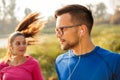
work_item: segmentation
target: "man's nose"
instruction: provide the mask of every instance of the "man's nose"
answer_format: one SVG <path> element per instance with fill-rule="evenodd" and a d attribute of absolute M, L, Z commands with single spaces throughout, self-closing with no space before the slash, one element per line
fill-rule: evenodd
<path fill-rule="evenodd" d="M 63 35 L 59 32 L 56 32 L 57 39 L 58 38 L 59 38 Z"/>

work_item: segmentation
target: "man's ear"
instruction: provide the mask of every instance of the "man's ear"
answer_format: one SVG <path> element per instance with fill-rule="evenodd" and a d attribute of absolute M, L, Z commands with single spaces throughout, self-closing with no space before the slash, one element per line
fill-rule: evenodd
<path fill-rule="evenodd" d="M 86 25 L 81 25 L 80 28 L 80 34 L 79 32 L 80 36 L 81 36 L 85 35 L 87 30 L 87 29 Z"/>

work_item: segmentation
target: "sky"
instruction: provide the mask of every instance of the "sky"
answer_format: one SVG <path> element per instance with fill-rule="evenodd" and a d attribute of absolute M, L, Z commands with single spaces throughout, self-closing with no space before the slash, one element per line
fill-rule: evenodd
<path fill-rule="evenodd" d="M 113 11 L 111 7 L 111 5 L 110 0 L 16 0 L 16 5 L 17 3 L 16 7 L 17 7 L 16 13 L 18 13 L 16 15 L 20 18 L 22 19 L 22 16 L 24 16 L 24 10 L 25 8 L 29 8 L 33 11 L 31 12 L 39 12 L 43 14 L 43 16 L 48 17 L 49 16 L 53 16 L 54 15 L 54 11 L 59 8 L 63 5 L 70 4 L 80 4 L 86 6 L 86 5 L 91 3 L 92 4 L 97 4 L 101 2 L 103 2 L 107 7 L 107 11 L 110 13 L 114 12 Z"/>

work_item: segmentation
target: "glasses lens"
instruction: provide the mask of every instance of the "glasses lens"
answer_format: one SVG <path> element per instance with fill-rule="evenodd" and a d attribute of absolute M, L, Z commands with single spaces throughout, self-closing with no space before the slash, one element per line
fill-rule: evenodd
<path fill-rule="evenodd" d="M 55 31 L 57 34 L 61 34 L 62 36 L 63 32 L 63 28 L 56 28 Z"/>

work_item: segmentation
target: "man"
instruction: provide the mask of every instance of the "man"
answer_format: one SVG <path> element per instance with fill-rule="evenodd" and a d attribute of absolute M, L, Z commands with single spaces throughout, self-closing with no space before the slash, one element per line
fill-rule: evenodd
<path fill-rule="evenodd" d="M 59 80 L 120 80 L 120 55 L 109 51 L 97 46 L 95 46 L 91 40 L 90 36 L 93 24 L 93 17 L 91 11 L 89 10 L 85 7 L 81 5 L 75 4 L 71 5 L 68 5 L 63 7 L 63 8 L 56 10 L 55 14 L 56 22 L 56 34 L 59 41 L 63 50 L 67 50 L 69 51 L 57 57 L 56 62 L 56 69 L 58 76 Z"/>

